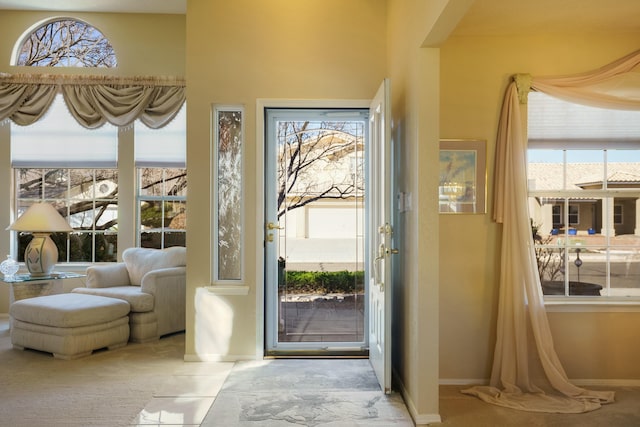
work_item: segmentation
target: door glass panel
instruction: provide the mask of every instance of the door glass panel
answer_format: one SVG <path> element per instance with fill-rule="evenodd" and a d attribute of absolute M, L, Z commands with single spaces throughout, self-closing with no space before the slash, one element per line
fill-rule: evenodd
<path fill-rule="evenodd" d="M 267 243 L 272 239 L 277 246 L 277 343 L 320 343 L 327 347 L 364 342 L 365 324 L 364 253 L 364 200 L 365 182 L 364 175 L 365 119 L 316 120 L 313 115 L 308 118 L 274 120 L 276 143 L 271 149 L 276 150 L 276 178 L 275 205 L 277 223 L 267 223 Z"/>

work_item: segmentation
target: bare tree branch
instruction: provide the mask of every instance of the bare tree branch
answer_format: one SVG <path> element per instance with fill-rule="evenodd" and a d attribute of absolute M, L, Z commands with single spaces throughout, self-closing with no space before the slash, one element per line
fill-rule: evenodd
<path fill-rule="evenodd" d="M 348 199 L 361 195 L 364 187 L 361 171 L 352 171 L 352 161 L 362 156 L 363 148 L 362 131 L 356 132 L 348 127 L 347 122 L 302 122 L 288 121 L 279 123 L 277 131 L 278 149 L 277 188 L 277 213 L 279 218 L 288 212 L 322 199 Z"/>
<path fill-rule="evenodd" d="M 38 28 L 26 39 L 21 47 L 18 57 L 17 65 L 30 66 L 46 66 L 50 67 L 63 66 L 106 67 L 113 67 L 117 65 L 115 54 L 109 42 L 100 31 L 81 21 L 69 19 L 63 19 L 49 22 Z"/>

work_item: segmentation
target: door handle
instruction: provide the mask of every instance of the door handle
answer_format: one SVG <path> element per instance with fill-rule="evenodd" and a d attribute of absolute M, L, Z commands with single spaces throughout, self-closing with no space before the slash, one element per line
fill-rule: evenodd
<path fill-rule="evenodd" d="M 273 233 L 269 231 L 276 230 L 280 230 L 284 229 L 284 227 L 280 227 L 277 223 L 271 222 L 267 222 L 266 227 L 267 232 L 266 235 L 266 241 L 269 242 L 273 242 L 274 240 L 274 233 Z"/>
<path fill-rule="evenodd" d="M 375 260 L 378 260 L 383 258 L 387 255 L 395 254 L 399 254 L 399 249 L 395 248 L 389 248 L 383 243 L 381 243 L 378 248 L 378 255 Z"/>
<path fill-rule="evenodd" d="M 374 281 L 375 285 L 379 286 L 380 292 L 384 292 L 384 280 L 380 277 L 378 263 L 385 258 L 385 246 L 382 242 L 378 247 L 377 255 L 373 261 L 373 270 Z"/>
<path fill-rule="evenodd" d="M 379 287 L 381 292 L 384 292 L 384 280 L 380 277 L 378 263 L 388 256 L 392 254 L 398 254 L 399 250 L 395 248 L 387 248 L 383 242 L 378 246 L 377 255 L 373 261 L 373 273 L 374 283 Z"/>

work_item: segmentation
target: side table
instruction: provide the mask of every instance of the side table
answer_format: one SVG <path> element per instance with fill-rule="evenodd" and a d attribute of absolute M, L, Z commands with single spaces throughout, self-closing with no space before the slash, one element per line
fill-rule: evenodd
<path fill-rule="evenodd" d="M 69 292 L 74 288 L 84 286 L 84 274 L 65 272 L 55 272 L 46 276 L 32 276 L 29 274 L 17 274 L 10 277 L 5 277 L 0 280 L 10 285 L 10 304 L 19 300 L 40 296 L 57 294 Z"/>

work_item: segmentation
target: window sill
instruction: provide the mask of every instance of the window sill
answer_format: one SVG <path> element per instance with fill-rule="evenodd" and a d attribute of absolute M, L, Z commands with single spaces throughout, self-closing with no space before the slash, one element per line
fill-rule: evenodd
<path fill-rule="evenodd" d="M 245 296 L 249 294 L 249 286 L 245 285 L 212 285 L 205 287 L 209 292 L 218 295 L 234 295 Z"/>
<path fill-rule="evenodd" d="M 547 312 L 640 312 L 640 297 L 632 297 L 545 297 L 544 300 L 545 307 Z"/>

